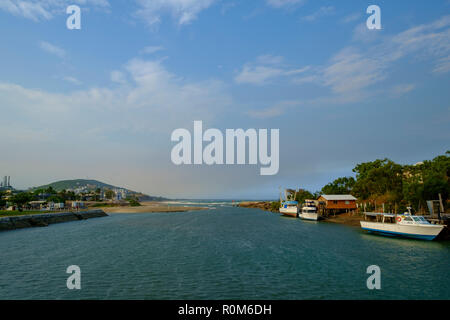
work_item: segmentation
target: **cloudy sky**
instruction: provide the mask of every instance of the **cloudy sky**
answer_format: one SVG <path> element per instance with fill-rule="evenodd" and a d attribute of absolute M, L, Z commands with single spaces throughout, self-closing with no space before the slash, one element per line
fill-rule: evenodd
<path fill-rule="evenodd" d="M 14 186 L 21 189 L 63 179 L 90 178 L 155 195 L 197 198 L 276 198 L 278 186 L 305 187 L 314 191 L 335 178 L 352 174 L 351 170 L 357 163 L 387 157 L 401 163 L 413 163 L 445 153 L 450 147 L 450 1 L 403 0 L 387 1 L 257 0 L 253 1 L 229 0 L 0 0 L 0 175 L 10 175 Z M 280 170 L 277 176 L 259 176 L 259 166 L 174 166 L 170 159 L 172 130 L 186 128 L 193 132 L 193 120 L 202 120 L 205 128 L 269 128 L 280 129 Z M 372 4 L 380 5 L 382 15 L 382 30 L 368 30 L 366 8 Z M 77 3 L 81 8 L 81 30 L 67 30 L 66 7 Z"/>

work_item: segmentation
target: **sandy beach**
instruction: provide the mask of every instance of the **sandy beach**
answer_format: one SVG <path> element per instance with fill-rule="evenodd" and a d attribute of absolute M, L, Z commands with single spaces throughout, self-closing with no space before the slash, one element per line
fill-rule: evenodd
<path fill-rule="evenodd" d="M 101 208 L 103 211 L 109 214 L 114 213 L 143 213 L 164 212 L 183 212 L 201 210 L 207 210 L 207 207 L 194 207 L 172 206 L 168 205 L 164 203 L 158 202 L 142 202 L 140 206 L 134 206 L 136 207 L 128 206 L 106 207 Z"/>

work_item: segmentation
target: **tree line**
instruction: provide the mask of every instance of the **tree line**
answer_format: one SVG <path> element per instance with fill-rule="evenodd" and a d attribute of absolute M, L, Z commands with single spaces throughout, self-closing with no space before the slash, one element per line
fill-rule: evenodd
<path fill-rule="evenodd" d="M 438 156 L 431 160 L 427 160 L 414 165 L 400 165 L 389 159 L 378 159 L 374 161 L 358 164 L 353 170 L 355 177 L 342 177 L 337 179 L 323 187 L 321 191 L 322 194 L 351 194 L 358 198 L 361 202 L 385 204 L 385 209 L 393 211 L 395 207 L 400 211 L 406 210 L 407 205 L 418 211 L 425 210 L 427 200 L 437 200 L 440 193 L 445 206 L 449 198 L 450 192 L 450 151 L 447 151 L 445 155 Z"/>

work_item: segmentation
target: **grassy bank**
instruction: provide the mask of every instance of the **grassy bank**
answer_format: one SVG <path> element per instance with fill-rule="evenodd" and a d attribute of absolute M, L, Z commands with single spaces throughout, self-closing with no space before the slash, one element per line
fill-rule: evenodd
<path fill-rule="evenodd" d="M 12 211 L 0 210 L 0 217 L 18 216 L 27 215 L 43 214 L 48 213 L 58 213 L 55 211 Z"/>

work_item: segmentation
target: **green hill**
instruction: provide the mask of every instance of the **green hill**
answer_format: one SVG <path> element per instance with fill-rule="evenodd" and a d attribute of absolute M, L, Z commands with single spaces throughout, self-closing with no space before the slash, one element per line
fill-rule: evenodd
<path fill-rule="evenodd" d="M 84 187 L 88 187 L 91 189 L 101 188 L 99 189 L 108 188 L 118 188 L 118 187 L 111 185 L 96 180 L 76 179 L 74 180 L 64 180 L 55 182 L 45 185 L 31 188 L 32 190 L 41 189 L 46 189 L 50 187 L 59 192 L 59 191 Z"/>
<path fill-rule="evenodd" d="M 149 201 L 157 201 L 168 200 L 168 199 L 161 197 L 150 196 L 145 194 L 124 188 L 115 186 L 101 182 L 96 180 L 80 179 L 75 179 L 73 180 L 64 180 L 55 182 L 45 185 L 37 187 L 30 188 L 31 191 L 39 189 L 46 189 L 52 187 L 55 191 L 70 190 L 74 190 L 80 188 L 84 188 L 87 190 L 94 190 L 98 188 L 102 190 L 109 189 L 123 189 L 132 194 L 134 194 L 140 198 L 140 200 Z"/>

